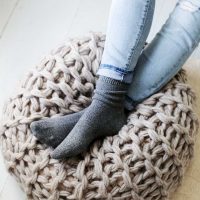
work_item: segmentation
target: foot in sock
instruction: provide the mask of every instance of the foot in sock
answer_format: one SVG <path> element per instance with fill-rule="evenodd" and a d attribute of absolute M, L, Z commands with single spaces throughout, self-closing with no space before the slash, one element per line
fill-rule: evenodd
<path fill-rule="evenodd" d="M 127 91 L 129 84 L 104 76 L 100 76 L 97 82 L 96 87 L 94 91 L 94 95 L 92 98 L 92 102 L 90 105 L 80 118 L 71 131 L 67 136 L 56 149 L 52 152 L 51 156 L 56 159 L 61 159 L 77 155 L 83 151 L 86 150 L 90 143 L 95 139 L 99 137 L 113 135 L 118 133 L 121 128 L 126 122 L 126 116 L 124 112 L 124 105 L 125 95 Z"/>
<path fill-rule="evenodd" d="M 30 127 L 32 132 L 37 138 L 39 141 L 50 146 L 54 148 L 58 146 L 65 138 L 67 136 L 74 126 L 76 124 L 87 108 L 84 109 L 78 112 L 72 114 L 68 114 L 64 116 L 61 116 L 48 119 L 41 120 L 33 122 L 32 122 Z"/>
<path fill-rule="evenodd" d="M 82 110 L 81 111 L 63 116 L 56 117 L 37 121 L 31 123 L 31 131 L 34 135 L 40 142 L 45 144 L 49 146 L 54 148 L 56 147 L 62 142 L 72 129 L 86 110 L 88 108 L 86 108 Z M 125 107 L 124 109 L 126 116 L 129 114 L 129 109 L 128 111 Z"/>

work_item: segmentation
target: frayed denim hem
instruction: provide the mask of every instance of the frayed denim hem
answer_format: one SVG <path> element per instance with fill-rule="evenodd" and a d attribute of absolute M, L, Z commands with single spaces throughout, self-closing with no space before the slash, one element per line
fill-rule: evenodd
<path fill-rule="evenodd" d="M 129 111 L 131 111 L 135 109 L 135 107 L 142 101 L 137 101 L 139 102 L 135 101 L 128 96 L 126 94 L 125 98 L 124 107 Z"/>
<path fill-rule="evenodd" d="M 132 81 L 133 75 L 133 71 L 128 70 L 117 67 L 112 65 L 106 64 L 100 64 L 99 68 L 97 72 L 97 75 L 101 75 L 112 78 L 116 80 L 119 80 L 125 83 L 129 83 L 129 85 Z"/>

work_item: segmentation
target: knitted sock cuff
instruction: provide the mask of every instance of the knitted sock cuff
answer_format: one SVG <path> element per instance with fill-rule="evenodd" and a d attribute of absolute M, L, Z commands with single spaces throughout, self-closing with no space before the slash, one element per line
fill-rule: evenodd
<path fill-rule="evenodd" d="M 100 75 L 98 80 L 97 81 L 97 88 L 103 88 L 105 90 L 117 90 L 115 91 L 120 90 L 125 90 L 125 92 L 128 88 L 130 84 L 124 82 L 120 80 L 118 80 L 108 77 L 101 75 Z"/>
<path fill-rule="evenodd" d="M 94 94 L 92 98 L 105 103 L 111 106 L 111 105 L 117 107 L 122 106 L 125 99 L 125 94 L 127 93 L 129 84 L 123 82 L 119 80 L 116 80 L 112 78 L 100 75 L 99 79 L 97 81 L 96 87 L 94 91 Z"/>

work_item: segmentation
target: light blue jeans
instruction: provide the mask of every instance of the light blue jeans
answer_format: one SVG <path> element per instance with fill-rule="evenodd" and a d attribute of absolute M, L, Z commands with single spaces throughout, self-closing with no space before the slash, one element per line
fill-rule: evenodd
<path fill-rule="evenodd" d="M 148 36 L 152 23 L 155 6 L 155 0 L 112 0 L 111 8 L 110 10 L 105 44 L 101 62 L 96 75 L 102 75 L 125 82 L 130 84 L 126 99 L 125 107 L 129 110 L 133 109 L 135 105 L 159 90 L 174 76 L 176 75 L 193 51 L 198 45 L 200 41 L 200 0 L 180 0 L 170 14 L 168 19 L 147 47 L 143 50 L 144 45 Z"/>

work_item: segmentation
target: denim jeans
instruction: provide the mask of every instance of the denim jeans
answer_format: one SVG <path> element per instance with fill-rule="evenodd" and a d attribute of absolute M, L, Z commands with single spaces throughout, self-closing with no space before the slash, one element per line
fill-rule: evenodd
<path fill-rule="evenodd" d="M 142 49 L 148 36 L 151 27 L 155 5 L 155 0 L 112 0 L 111 8 L 110 10 L 105 44 L 101 62 L 97 74 L 113 78 L 130 84 L 126 99 L 125 107 L 130 110 L 134 108 L 136 104 L 142 101 L 163 87 L 172 77 L 176 75 L 190 55 L 198 45 L 200 41 L 200 0 L 179 0 L 165 23 L 145 49 Z"/>

